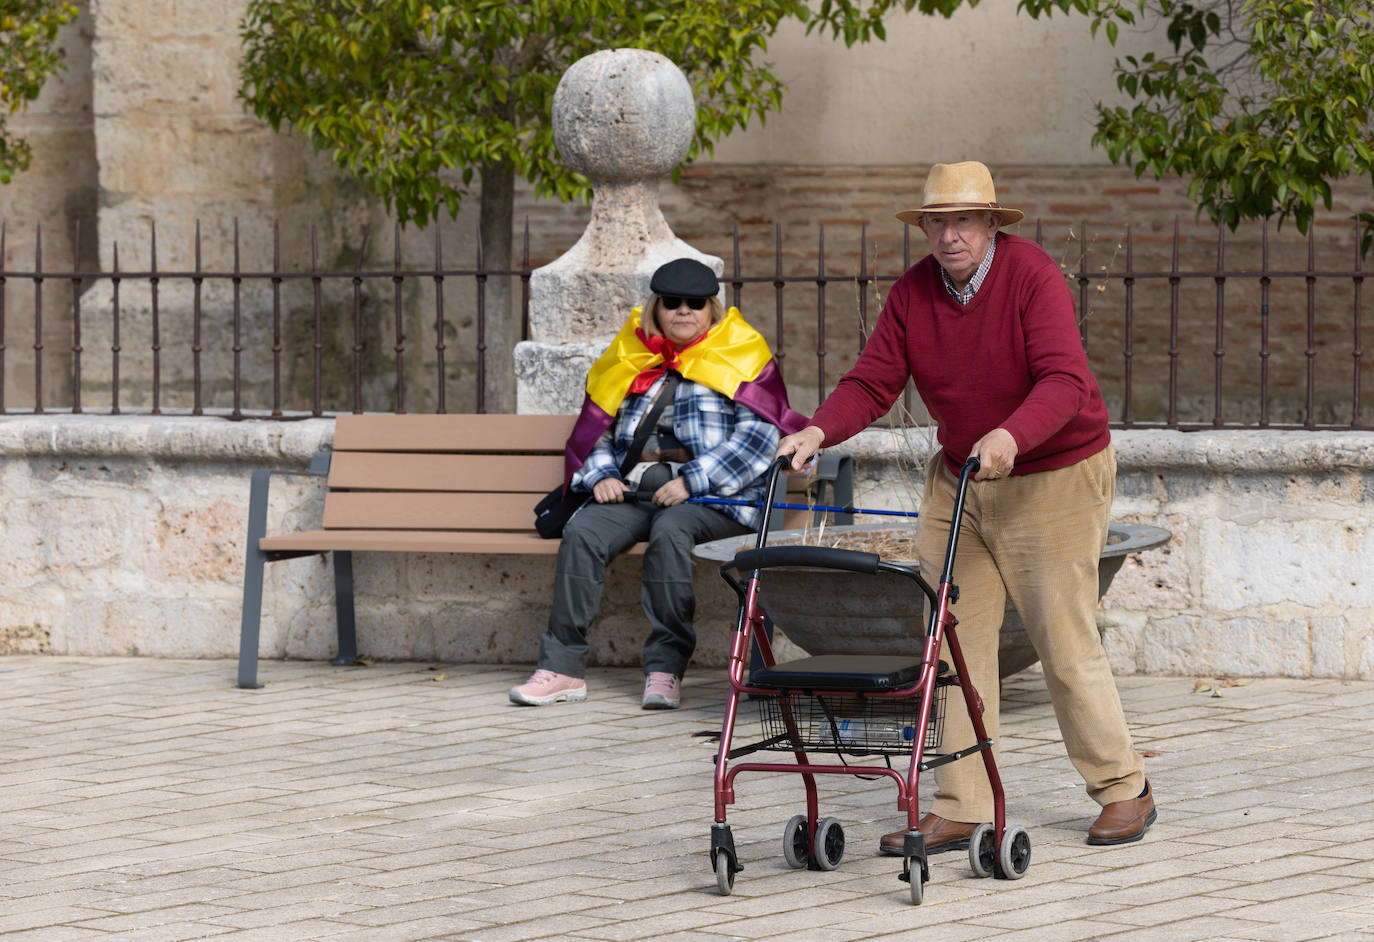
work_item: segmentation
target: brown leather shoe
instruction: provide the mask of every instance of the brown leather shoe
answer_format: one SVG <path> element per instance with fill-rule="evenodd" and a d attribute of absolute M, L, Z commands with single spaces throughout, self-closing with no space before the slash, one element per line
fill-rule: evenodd
<path fill-rule="evenodd" d="M 925 849 L 927 856 L 942 852 L 967 849 L 971 835 L 977 826 L 975 823 L 966 823 L 947 820 L 932 813 L 928 813 L 921 818 L 918 827 L 925 840 Z M 880 841 L 880 854 L 892 856 L 903 856 L 906 830 L 899 830 L 883 836 Z"/>
<path fill-rule="evenodd" d="M 1090 845 L 1116 845 L 1140 840 L 1151 825 L 1156 821 L 1157 815 L 1150 786 L 1147 779 L 1143 792 L 1136 798 L 1109 803 L 1104 806 L 1099 816 L 1089 830 L 1086 842 Z"/>

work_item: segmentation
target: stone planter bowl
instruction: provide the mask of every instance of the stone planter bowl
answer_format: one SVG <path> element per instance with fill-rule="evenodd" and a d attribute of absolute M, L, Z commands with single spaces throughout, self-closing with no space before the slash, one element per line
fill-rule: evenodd
<path fill-rule="evenodd" d="M 891 574 L 865 575 L 834 570 L 807 568 L 768 569 L 761 584 L 762 606 L 787 638 L 809 654 L 873 654 L 920 655 L 919 637 L 925 628 L 924 595 L 909 579 Z M 1100 559 L 1098 595 L 1100 599 L 1129 554 L 1161 546 L 1171 538 L 1171 532 L 1148 524 L 1110 523 L 1108 541 Z M 1015 609 L 1008 603 L 1001 631 L 999 651 L 1000 676 L 1006 677 L 1034 664 L 1039 658 L 1026 637 L 1024 626 Z M 732 558 L 738 550 L 754 548 L 754 535 L 712 541 L 696 546 L 694 556 L 718 564 Z M 833 538 L 846 534 L 900 538 L 903 529 L 889 524 L 861 524 L 827 527 L 827 534 Z M 809 530 L 775 530 L 768 545 L 800 544 Z"/>

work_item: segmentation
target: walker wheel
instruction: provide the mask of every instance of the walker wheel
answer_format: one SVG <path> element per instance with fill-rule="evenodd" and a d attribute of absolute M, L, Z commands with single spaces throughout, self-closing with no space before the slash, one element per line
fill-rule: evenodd
<path fill-rule="evenodd" d="M 1018 826 L 1006 827 L 998 850 L 996 876 L 1001 879 L 1014 880 L 1020 879 L 1028 870 L 1031 858 L 1031 845 L 1029 836 L 1025 829 Z"/>
<path fill-rule="evenodd" d="M 805 815 L 795 815 L 788 821 L 784 831 L 783 840 L 783 856 L 788 865 L 795 870 L 807 867 L 810 861 L 809 849 L 808 820 Z"/>
<path fill-rule="evenodd" d="M 975 829 L 970 838 L 968 851 L 971 870 L 976 877 L 985 878 L 992 876 L 997 865 L 997 850 L 995 830 L 991 823 L 981 823 Z"/>
<path fill-rule="evenodd" d="M 820 821 L 817 828 L 812 856 L 821 870 L 831 871 L 838 867 L 843 857 L 845 846 L 845 836 L 840 822 L 834 818 L 825 818 Z"/>
<path fill-rule="evenodd" d="M 909 883 L 911 901 L 913 905 L 921 905 L 923 898 L 923 888 L 925 880 L 924 876 L 925 870 L 920 859 L 916 857 L 908 857 L 906 861 L 906 877 Z"/>
<path fill-rule="evenodd" d="M 735 879 L 735 872 L 731 864 L 729 854 L 723 850 L 719 850 L 716 855 L 715 866 L 716 878 L 721 895 L 727 896 L 731 895 Z"/>

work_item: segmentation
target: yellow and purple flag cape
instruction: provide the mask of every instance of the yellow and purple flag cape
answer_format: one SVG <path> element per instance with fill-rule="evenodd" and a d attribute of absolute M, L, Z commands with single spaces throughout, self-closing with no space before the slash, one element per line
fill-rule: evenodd
<path fill-rule="evenodd" d="M 565 448 L 565 484 L 581 466 L 601 435 L 610 427 L 632 384 L 643 373 L 670 367 L 688 380 L 707 387 L 747 407 L 788 435 L 808 425 L 807 417 L 791 409 L 784 384 L 766 340 L 744 320 L 737 308 L 731 307 L 720 322 L 712 326 L 700 340 L 678 351 L 672 360 L 650 348 L 640 336 L 642 308 L 636 307 L 611 343 L 589 370 L 583 407 Z"/>

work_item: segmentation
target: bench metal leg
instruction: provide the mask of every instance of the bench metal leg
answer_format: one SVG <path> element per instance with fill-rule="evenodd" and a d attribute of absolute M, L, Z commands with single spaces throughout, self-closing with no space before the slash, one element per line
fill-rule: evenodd
<path fill-rule="evenodd" d="M 354 604 L 354 591 L 351 552 L 345 551 L 335 551 L 333 555 L 336 589 L 336 599 L 338 654 L 333 664 L 340 666 L 352 665 L 358 658 Z"/>
<path fill-rule="evenodd" d="M 260 625 L 266 556 L 260 548 L 260 540 L 265 536 L 268 505 L 268 492 L 271 471 L 252 471 L 250 489 L 242 614 L 239 653 L 237 686 L 248 690 L 263 686 L 257 682 L 257 659 L 260 635 Z"/>

